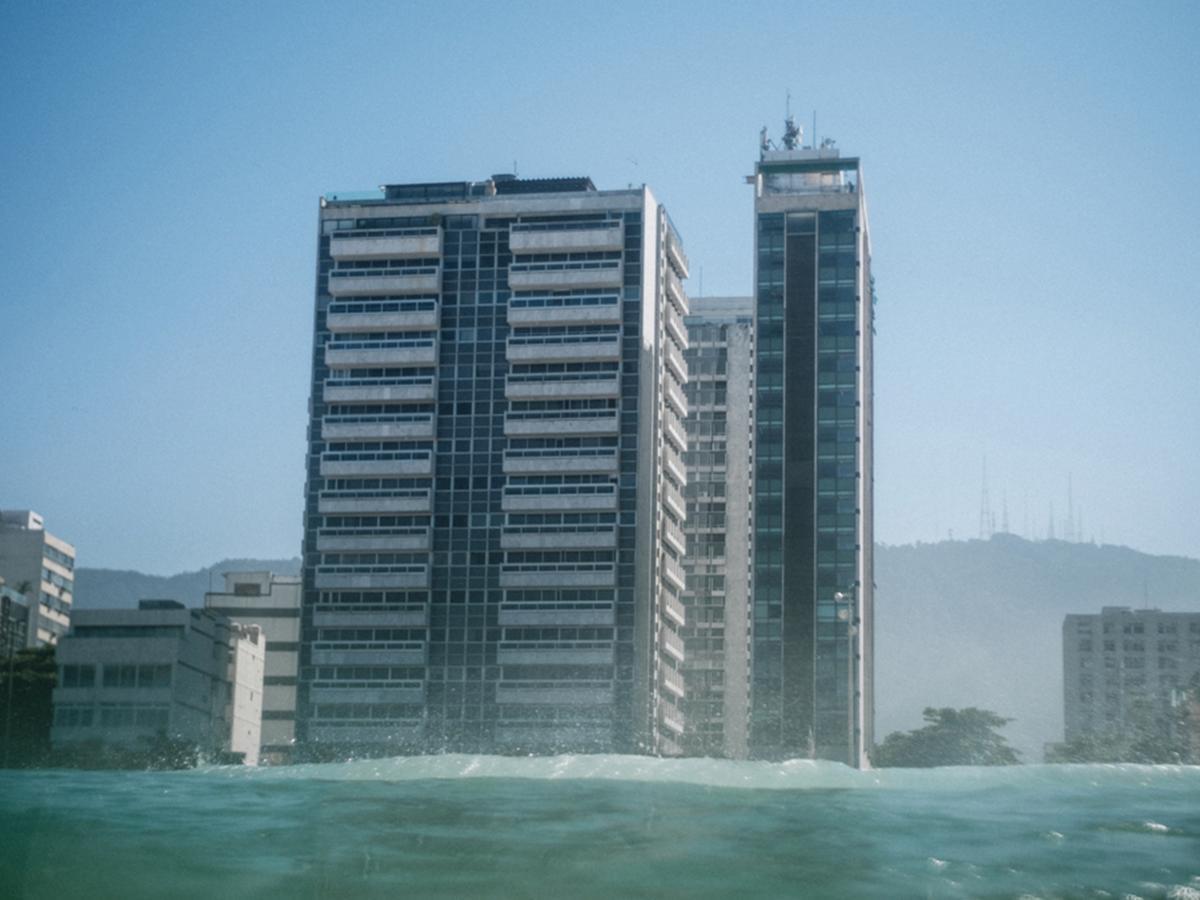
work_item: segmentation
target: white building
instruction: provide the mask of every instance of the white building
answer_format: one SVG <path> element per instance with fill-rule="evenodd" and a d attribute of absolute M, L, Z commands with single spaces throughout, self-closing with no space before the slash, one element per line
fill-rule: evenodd
<path fill-rule="evenodd" d="M 45 530 L 42 516 L 30 510 L 0 510 L 0 573 L 10 589 L 17 590 L 27 583 L 30 609 L 27 618 L 27 631 L 23 646 L 33 647 L 56 643 L 69 627 L 74 589 L 75 547 Z"/>
<path fill-rule="evenodd" d="M 160 738 L 192 743 L 212 758 L 228 752 L 241 754 L 245 764 L 258 764 L 265 641 L 257 625 L 240 625 L 205 610 L 190 610 L 171 600 L 142 600 L 137 609 L 77 611 L 69 633 L 60 639 L 56 655 L 59 667 L 58 684 L 53 693 L 54 718 L 50 739 L 56 748 L 83 742 L 137 750 Z"/>
<path fill-rule="evenodd" d="M 294 742 L 300 617 L 301 578 L 276 575 L 270 572 L 224 572 L 225 591 L 206 593 L 205 608 L 244 624 L 255 624 L 262 630 L 266 645 L 265 675 L 263 682 L 261 750 L 263 763 L 280 763 L 290 761 Z"/>

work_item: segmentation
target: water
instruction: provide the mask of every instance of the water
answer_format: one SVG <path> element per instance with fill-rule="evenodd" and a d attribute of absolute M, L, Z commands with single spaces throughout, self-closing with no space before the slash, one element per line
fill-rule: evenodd
<path fill-rule="evenodd" d="M 0 772 L 0 896 L 42 898 L 97 897 L 751 897 L 1136 897 L 1200 899 L 1200 767 L 1045 766 L 856 772 L 835 764 L 795 761 L 781 764 L 607 756 L 518 758 L 451 755 L 265 769 L 220 768 L 170 773 Z"/>

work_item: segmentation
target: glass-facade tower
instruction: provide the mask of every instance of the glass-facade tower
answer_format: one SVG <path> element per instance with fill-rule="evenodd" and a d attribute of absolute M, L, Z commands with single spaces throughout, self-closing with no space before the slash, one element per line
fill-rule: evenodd
<path fill-rule="evenodd" d="M 818 148 L 799 148 L 796 129 L 790 126 L 786 149 L 771 149 L 765 140 L 755 176 L 756 266 L 755 315 L 756 338 L 753 545 L 753 615 L 750 753 L 765 758 L 812 756 L 864 766 L 872 741 L 873 546 L 872 389 L 873 289 L 867 219 L 859 160 L 842 156 L 828 144 Z"/>
<path fill-rule="evenodd" d="M 529 180 L 500 175 L 482 182 L 391 185 L 369 195 L 329 195 L 321 202 L 306 498 L 297 739 L 308 756 L 447 750 L 471 752 L 620 751 L 679 752 L 682 732 L 684 449 L 687 262 L 678 235 L 649 190 L 597 191 L 588 178 Z"/>

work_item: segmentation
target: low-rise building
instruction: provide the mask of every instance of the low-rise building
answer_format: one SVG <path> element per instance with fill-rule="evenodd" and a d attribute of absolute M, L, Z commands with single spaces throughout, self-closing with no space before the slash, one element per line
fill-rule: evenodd
<path fill-rule="evenodd" d="M 1150 727 L 1160 736 L 1183 739 L 1176 732 L 1184 718 L 1183 709 L 1187 701 L 1187 689 L 1200 670 L 1200 612 L 1184 613 L 1165 612 L 1155 609 L 1134 610 L 1127 607 L 1104 607 L 1100 614 L 1066 616 L 1063 627 L 1065 740 L 1069 742 L 1082 738 L 1138 737 Z"/>
<path fill-rule="evenodd" d="M 265 640 L 257 625 L 242 625 L 207 610 L 191 610 L 172 600 L 142 600 L 137 609 L 77 610 L 69 633 L 60 639 L 56 654 L 60 673 L 53 696 L 54 712 L 51 740 L 56 749 L 83 742 L 132 750 L 149 748 L 155 740 L 164 739 L 193 745 L 212 758 L 235 753 L 248 765 L 256 765 L 259 756 Z"/>
<path fill-rule="evenodd" d="M 11 589 L 26 590 L 30 600 L 23 646 L 34 647 L 55 643 L 69 628 L 74 589 L 75 547 L 45 530 L 42 516 L 30 510 L 0 510 L 0 574 Z"/>
<path fill-rule="evenodd" d="M 265 638 L 266 652 L 262 710 L 261 759 L 266 764 L 290 762 L 294 743 L 300 628 L 301 581 L 299 577 L 281 576 L 268 572 L 224 572 L 225 592 L 208 592 L 205 598 L 206 609 L 242 623 L 259 625 Z"/>

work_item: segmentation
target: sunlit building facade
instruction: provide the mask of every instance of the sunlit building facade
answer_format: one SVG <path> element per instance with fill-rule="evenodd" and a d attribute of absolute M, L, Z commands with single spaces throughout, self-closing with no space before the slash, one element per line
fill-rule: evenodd
<path fill-rule="evenodd" d="M 681 752 L 685 500 L 686 262 L 679 236 L 649 189 L 597 191 L 588 178 L 530 180 L 498 175 L 485 181 L 394 185 L 363 195 L 329 195 L 321 202 L 307 481 L 296 740 L 310 755 L 441 750 L 512 752 L 563 750 Z"/>
<path fill-rule="evenodd" d="M 750 585 L 752 388 L 754 300 L 750 297 L 694 297 L 690 299 L 687 396 L 687 537 L 684 645 L 686 748 L 689 754 L 741 758 L 748 756 Z"/>
<path fill-rule="evenodd" d="M 42 516 L 30 510 L 0 510 L 0 575 L 12 591 L 22 589 L 29 602 L 23 646 L 34 647 L 56 644 L 69 628 L 74 592 L 75 547 L 46 530 Z"/>
<path fill-rule="evenodd" d="M 843 156 L 828 142 L 818 148 L 802 147 L 802 135 L 790 120 L 780 149 L 765 140 L 754 176 L 756 237 L 753 564 L 753 615 L 750 753 L 762 758 L 817 757 L 864 766 L 873 737 L 872 652 L 873 600 L 872 372 L 873 298 L 867 216 L 859 159 Z"/>

